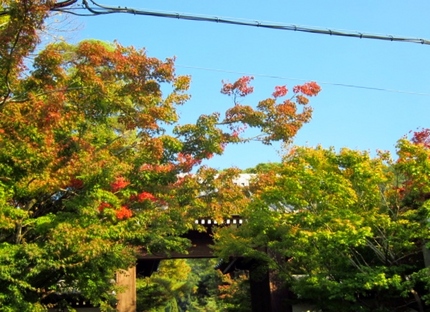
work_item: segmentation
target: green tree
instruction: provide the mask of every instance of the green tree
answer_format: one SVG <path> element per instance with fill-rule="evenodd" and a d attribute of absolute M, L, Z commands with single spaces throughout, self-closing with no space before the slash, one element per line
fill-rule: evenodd
<path fill-rule="evenodd" d="M 312 302 L 325 311 L 402 311 L 411 306 L 423 312 L 425 304 L 430 304 L 428 293 L 430 288 L 428 267 L 424 264 L 423 250 L 427 254 L 425 245 L 429 238 L 429 166 L 430 152 L 428 144 L 415 140 L 402 139 L 398 143 L 398 161 L 392 161 L 387 153 L 381 153 L 372 159 L 368 153 L 344 149 L 337 153 L 333 149 L 293 147 L 276 171 L 261 173 L 250 188 L 254 195 L 246 213 L 247 221 L 239 230 L 224 229 L 218 232 L 218 248 L 224 256 L 236 253 L 265 260 L 270 263 L 272 268 L 299 297 L 307 302 Z M 260 253 L 261 248 L 267 248 L 269 253 Z"/>
<path fill-rule="evenodd" d="M 190 296 L 187 305 L 187 310 L 191 312 L 205 311 L 212 312 L 223 310 L 223 305 L 218 299 L 219 292 L 218 287 L 222 280 L 222 273 L 218 270 L 215 269 L 218 259 L 189 259 L 187 262 L 191 268 L 191 275 L 190 279 L 194 282 L 195 286 L 194 291 Z"/>
<path fill-rule="evenodd" d="M 174 307 L 179 311 L 189 311 L 193 312 L 204 311 L 226 311 L 224 302 L 219 297 L 220 295 L 219 286 L 224 279 L 219 271 L 214 269 L 216 263 L 216 259 L 192 259 L 188 260 L 180 259 L 175 260 L 165 260 L 161 261 L 159 270 L 150 277 L 142 278 L 138 278 L 137 305 L 137 311 L 165 311 Z"/>
<path fill-rule="evenodd" d="M 232 312 L 242 312 L 251 311 L 251 297 L 250 290 L 249 277 L 246 271 L 239 270 L 229 274 L 222 276 L 222 282 L 218 287 L 218 297 L 219 305 L 223 308 L 219 310 L 225 311 Z"/>
<path fill-rule="evenodd" d="M 137 293 L 138 300 L 137 303 L 137 311 L 180 311 L 177 303 L 183 301 L 194 291 L 195 283 L 190 278 L 191 268 L 186 262 L 186 260 L 181 259 L 179 260 L 165 260 L 161 262 L 159 270 L 152 275 L 151 277 L 143 279 L 139 279 Z"/>

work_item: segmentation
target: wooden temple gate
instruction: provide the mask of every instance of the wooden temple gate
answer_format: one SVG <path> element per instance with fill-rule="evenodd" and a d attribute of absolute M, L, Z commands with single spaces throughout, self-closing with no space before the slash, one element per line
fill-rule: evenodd
<path fill-rule="evenodd" d="M 116 278 L 116 283 L 120 286 L 124 287 L 125 291 L 117 295 L 118 301 L 117 312 L 136 312 L 136 276 L 149 276 L 158 269 L 159 262 L 164 259 L 205 258 L 215 258 L 212 250 L 210 247 L 214 243 L 212 235 L 212 227 L 218 225 L 213 219 L 202 219 L 196 220 L 196 224 L 202 225 L 206 227 L 206 232 L 200 232 L 192 230 L 187 233 L 184 237 L 191 241 L 191 246 L 188 250 L 188 254 L 172 253 L 167 256 L 164 254 L 141 255 L 138 259 L 136 266 L 124 271 L 118 272 Z M 291 293 L 283 287 L 282 281 L 276 280 L 276 276 L 270 274 L 267 263 L 258 263 L 254 260 L 241 257 L 233 257 L 223 262 L 217 267 L 223 274 L 227 274 L 237 270 L 248 270 L 250 280 L 252 312 L 299 312 L 308 310 L 284 304 L 285 299 L 291 298 Z M 80 312 L 86 312 L 99 311 L 99 309 L 90 307 L 86 302 L 75 302 L 72 306 Z M 249 181 L 253 175 L 251 174 L 241 174 L 233 182 L 238 185 L 245 186 L 249 185 Z M 239 216 L 234 216 L 223 221 L 223 226 L 240 226 L 243 221 Z"/>
<path fill-rule="evenodd" d="M 126 290 L 122 293 L 118 294 L 118 301 L 117 312 L 136 312 L 136 276 L 149 276 L 156 271 L 161 260 L 168 259 L 182 259 L 213 258 L 215 257 L 210 246 L 214 244 L 211 227 L 217 223 L 210 219 L 200 219 L 195 222 L 206 226 L 206 232 L 200 232 L 192 230 L 187 233 L 184 237 L 191 241 L 191 246 L 188 250 L 188 254 L 173 253 L 168 256 L 161 254 L 142 255 L 138 260 L 136 267 L 131 268 L 125 272 L 118 272 L 116 280 L 118 285 L 123 286 Z M 283 305 L 280 299 L 286 299 L 288 292 L 276 286 L 280 284 L 272 280 L 266 263 L 258 263 L 255 261 L 241 257 L 233 257 L 226 261 L 222 262 L 217 268 L 224 274 L 230 273 L 237 269 L 242 270 L 248 270 L 250 280 L 252 312 L 288 312 L 293 311 L 292 307 Z M 242 219 L 236 216 L 224 221 L 224 225 L 235 226 L 240 226 Z"/>

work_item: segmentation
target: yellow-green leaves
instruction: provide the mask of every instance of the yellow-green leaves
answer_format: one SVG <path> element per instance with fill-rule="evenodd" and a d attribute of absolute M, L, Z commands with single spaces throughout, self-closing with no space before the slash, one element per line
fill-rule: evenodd
<path fill-rule="evenodd" d="M 271 260 L 266 259 L 300 297 L 315 303 L 328 311 L 344 310 L 346 305 L 348 311 L 371 311 L 380 305 L 389 310 L 402 302 L 426 299 L 430 280 L 420 273 L 424 268 L 425 246 L 430 238 L 429 223 L 429 148 L 424 144 L 399 140 L 399 160 L 395 163 L 388 161 L 385 153 L 372 158 L 368 153 L 346 149 L 337 152 L 333 149 L 297 147 L 292 148 L 280 164 L 273 166 L 276 170 L 260 170 L 249 189 L 254 193 L 246 211 L 247 222 L 235 232 L 227 230 L 219 232 L 218 244 L 221 254 L 225 255 L 236 248 L 250 256 L 264 258 L 255 254 L 260 250 L 267 250 L 269 255 L 274 255 Z M 399 301 L 393 303 L 392 297 Z"/>

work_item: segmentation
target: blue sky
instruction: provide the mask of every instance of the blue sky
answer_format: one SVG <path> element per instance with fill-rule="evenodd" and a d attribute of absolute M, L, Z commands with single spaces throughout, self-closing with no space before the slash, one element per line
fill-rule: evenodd
<path fill-rule="evenodd" d="M 119 14 L 105 16 L 68 18 L 78 30 L 65 35 L 75 41 L 90 38 L 108 41 L 116 40 L 123 44 L 146 49 L 148 55 L 163 59 L 176 56 L 177 74 L 188 74 L 192 76 L 191 101 L 180 109 L 184 121 L 191 122 L 200 114 L 215 111 L 223 111 L 232 104 L 231 99 L 220 94 L 221 80 L 233 81 L 245 74 L 254 76 L 254 94 L 245 100 L 244 104 L 256 105 L 259 100 L 269 97 L 276 85 L 286 85 L 290 87 L 306 81 L 317 81 L 322 87 L 322 93 L 311 101 L 314 111 L 313 120 L 303 127 L 294 141 L 296 145 L 333 147 L 337 149 L 344 147 L 369 151 L 373 154 L 377 149 L 395 151 L 396 141 L 410 131 L 422 127 L 430 127 L 430 46 L 426 45 L 330 36 L 211 23 Z M 195 14 L 207 16 L 239 18 L 263 22 L 273 22 L 338 30 L 346 30 L 375 34 L 430 39 L 430 1 L 344 1 L 338 0 L 314 1 L 259 0 L 211 1 L 207 0 L 191 1 L 144 1 L 100 0 L 99 4 L 151 10 Z M 280 161 L 282 152 L 279 146 L 264 146 L 257 143 L 228 147 L 223 156 L 212 159 L 207 165 L 217 168 L 235 167 L 245 168 L 254 166 L 259 163 Z M 342 84 L 385 89 L 393 91 L 379 91 L 335 85 Z M 405 91 L 410 93 L 393 92 Z"/>

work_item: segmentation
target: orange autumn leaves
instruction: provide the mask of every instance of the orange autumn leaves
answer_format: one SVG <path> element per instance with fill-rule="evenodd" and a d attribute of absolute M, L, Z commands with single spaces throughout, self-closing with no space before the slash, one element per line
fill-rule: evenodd
<path fill-rule="evenodd" d="M 114 194 L 115 193 L 119 191 L 124 188 L 130 184 L 130 182 L 125 179 L 126 178 L 119 176 L 121 177 L 117 177 L 114 182 L 111 183 L 111 190 Z"/>
<path fill-rule="evenodd" d="M 128 200 L 129 204 L 122 205 L 119 209 L 115 209 L 113 205 L 104 201 L 99 204 L 98 209 L 99 212 L 102 213 L 107 209 L 111 209 L 115 210 L 115 215 L 118 220 L 123 220 L 131 218 L 133 215 L 133 213 L 129 206 L 135 202 L 142 203 L 146 201 L 153 202 L 158 202 L 157 198 L 150 192 L 143 191 L 135 195 L 130 195 Z M 110 185 L 109 191 L 113 193 L 117 193 L 121 191 L 130 185 L 130 181 L 125 178 L 119 175 Z"/>
<path fill-rule="evenodd" d="M 280 99 L 288 95 L 288 86 L 276 86 L 272 96 L 259 102 L 256 109 L 248 105 L 244 105 L 239 102 L 238 97 L 242 98 L 252 93 L 254 89 L 250 84 L 254 77 L 244 76 L 233 83 L 223 82 L 221 93 L 233 97 L 234 106 L 226 111 L 225 118 L 220 123 L 229 127 L 232 133 L 225 135 L 233 142 L 249 141 L 249 138 L 238 136 L 249 127 L 261 128 L 261 133 L 251 139 L 261 141 L 266 144 L 270 144 L 274 141 L 278 141 L 289 142 L 297 133 L 300 128 L 306 123 L 310 121 L 312 114 L 312 108 L 308 106 L 309 98 L 317 95 L 321 90 L 320 86 L 315 82 L 309 82 L 299 85 L 293 87 L 293 93 L 290 98 L 283 100 Z"/>
<path fill-rule="evenodd" d="M 258 140 L 266 144 L 276 141 L 289 141 L 310 118 L 312 111 L 308 105 L 308 98 L 317 95 L 320 90 L 319 86 L 313 82 L 294 87 L 290 93 L 286 86 L 276 86 L 273 95 L 253 106 L 240 104 L 236 100 L 254 93 L 253 77 L 245 76 L 232 83 L 224 82 L 221 93 L 235 98 L 234 106 L 227 110 L 223 119 L 220 113 L 200 116 L 194 124 L 180 124 L 176 108 L 187 100 L 190 77 L 175 75 L 173 58 L 162 61 L 147 56 L 144 50 L 90 40 L 74 45 L 63 43 L 49 45 L 36 56 L 33 69 L 16 87 L 22 93 L 16 95 L 18 101 L 8 101 L 6 106 L 0 111 L 0 132 L 5 132 L 0 140 L 16 149 L 3 149 L 4 172 L 16 172 L 15 181 L 23 187 L 23 193 L 38 194 L 43 191 L 54 193 L 70 189 L 77 196 L 84 196 L 91 183 L 100 182 L 100 188 L 112 192 L 117 198 L 114 206 L 118 211 L 117 219 L 125 220 L 137 213 L 130 201 L 138 203 L 155 202 L 155 195 L 163 197 L 162 188 L 172 186 L 177 175 L 191 172 L 205 160 L 216 154 L 222 154 L 227 144 Z M 255 128 L 260 134 L 254 137 L 245 136 L 248 128 Z M 164 129 L 166 124 L 173 129 L 171 134 Z M 154 198 L 144 193 L 150 189 Z M 109 188 L 106 181 L 113 181 Z"/>
<path fill-rule="evenodd" d="M 222 81 L 223 85 L 222 90 L 221 88 L 221 93 L 224 94 L 231 96 L 232 95 L 236 97 L 236 96 L 243 97 L 247 95 L 253 93 L 254 89 L 250 84 L 250 82 L 255 78 L 248 76 L 243 76 L 233 83 Z"/>
<path fill-rule="evenodd" d="M 293 87 L 291 97 L 284 100 L 280 99 L 286 97 L 289 91 L 287 86 L 276 86 L 270 98 L 259 102 L 256 109 L 246 105 L 242 105 L 237 102 L 237 97 L 244 97 L 252 93 L 254 89 L 250 84 L 253 78 L 245 76 L 232 83 L 224 82 L 221 93 L 234 97 L 235 105 L 226 112 L 225 119 L 217 122 L 218 115 L 201 117 L 195 127 L 197 131 L 191 135 L 187 134 L 185 136 L 198 138 L 198 144 L 193 145 L 206 146 L 206 150 L 199 151 L 185 148 L 175 154 L 175 159 L 166 162 L 156 163 L 143 163 L 138 169 L 141 174 L 149 174 L 153 177 L 159 175 L 163 175 L 175 173 L 186 173 L 191 171 L 197 166 L 201 164 L 203 158 L 210 158 L 214 152 L 221 153 L 226 144 L 234 142 L 246 142 L 247 138 L 239 137 L 249 127 L 256 127 L 263 131 L 257 139 L 269 145 L 272 141 L 288 141 L 295 135 L 302 125 L 310 120 L 312 111 L 307 105 L 310 97 L 316 96 L 322 90 L 314 81 Z M 129 196 L 115 213 L 118 220 L 124 220 L 133 216 L 132 208 L 135 203 L 161 203 L 152 193 L 145 191 L 137 193 L 135 189 L 133 195 Z M 111 184 L 111 192 L 117 193 L 129 186 L 130 182 L 123 177 L 118 177 Z M 205 136 L 205 132 L 216 133 L 220 129 L 215 127 L 227 124 L 229 132 L 220 133 L 220 135 L 209 138 L 207 143 L 199 140 Z M 221 151 L 211 151 L 211 145 L 221 145 Z M 105 207 L 103 203 L 99 210 L 102 212 Z M 298 110 L 298 105 L 304 106 L 302 110 Z M 200 120 L 203 125 L 198 125 Z M 214 132 L 211 128 L 218 129 Z"/>
<path fill-rule="evenodd" d="M 163 60 L 147 56 L 145 50 L 92 40 L 71 44 L 62 41 L 46 45 L 24 63 L 24 59 L 34 51 L 50 1 L 6 1 L 3 6 L 5 13 L 0 33 L 0 86 L 0 200 L 2 204 L 0 219 L 4 220 L 0 235 L 5 254 L 21 260 L 4 264 L 5 274 L 0 280 L 0 307 L 17 297 L 13 310 L 37 310 L 34 306 L 22 309 L 22 302 L 35 303 L 57 288 L 57 277 L 46 279 L 51 273 L 67 281 L 75 281 L 77 276 L 85 298 L 94 298 L 96 303 L 109 300 L 104 296 L 113 291 L 110 281 L 114 271 L 127 268 L 134 263 L 135 247 L 158 251 L 183 249 L 184 241 L 180 236 L 187 231 L 194 218 L 208 211 L 215 211 L 220 216 L 245 207 L 247 200 L 239 187 L 224 187 L 220 178 L 214 183 L 207 182 L 205 186 L 186 175 L 214 154 L 221 154 L 228 143 L 246 142 L 245 138 L 234 135 L 234 131 L 245 131 L 247 127 L 255 127 L 270 136 L 270 113 L 253 108 L 232 124 L 227 119 L 224 127 L 218 117 L 224 112 L 201 116 L 185 126 L 177 108 L 190 98 L 188 91 L 191 78 L 175 74 L 174 58 Z M 225 95 L 243 97 L 253 92 L 250 77 L 243 77 L 225 88 Z M 285 95 L 287 90 L 281 87 L 277 93 L 277 99 Z M 204 186 L 210 198 L 199 197 Z M 276 116 L 288 114 L 294 120 L 295 114 L 285 110 Z M 215 184 L 218 193 L 210 192 Z M 229 122 L 235 130 L 226 129 Z M 232 181 L 229 175 L 224 181 Z"/>

